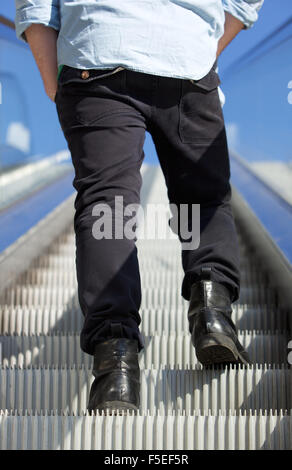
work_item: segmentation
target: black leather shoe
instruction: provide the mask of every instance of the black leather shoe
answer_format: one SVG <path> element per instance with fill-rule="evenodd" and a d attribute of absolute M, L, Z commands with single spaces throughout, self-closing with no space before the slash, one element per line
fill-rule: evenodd
<path fill-rule="evenodd" d="M 94 353 L 94 359 L 93 374 L 95 379 L 91 387 L 88 408 L 88 412 L 96 411 L 109 410 L 110 414 L 119 410 L 138 410 L 140 402 L 140 372 L 138 360 L 138 341 L 125 338 L 113 338 L 96 345 Z"/>
<path fill-rule="evenodd" d="M 217 282 L 211 281 L 211 268 L 203 268 L 201 279 L 192 285 L 188 315 L 189 325 L 189 329 L 192 336 L 192 342 L 195 348 L 198 360 L 204 365 L 224 364 L 229 363 L 250 364 L 250 360 L 247 353 L 238 340 L 236 328 L 231 319 L 231 315 L 232 311 L 230 293 L 228 289 L 222 284 Z"/>

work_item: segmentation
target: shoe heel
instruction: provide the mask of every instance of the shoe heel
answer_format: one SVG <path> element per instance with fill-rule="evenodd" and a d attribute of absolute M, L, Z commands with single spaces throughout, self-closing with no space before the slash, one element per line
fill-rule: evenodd
<path fill-rule="evenodd" d="M 231 363 L 238 363 L 241 359 L 238 351 L 233 341 L 228 337 L 222 334 L 213 334 L 215 333 L 206 335 L 198 341 L 196 345 L 195 344 L 196 355 L 198 359 L 202 364 L 207 366 L 209 365 Z"/>
<path fill-rule="evenodd" d="M 101 413 L 103 411 L 111 416 L 113 415 L 115 416 L 127 413 L 128 409 L 131 413 L 137 414 L 138 410 L 138 408 L 134 405 L 132 403 L 128 403 L 123 401 L 120 401 L 116 400 L 118 401 L 113 401 L 105 402 L 96 407 L 96 410 L 91 410 L 93 411 L 97 411 Z"/>

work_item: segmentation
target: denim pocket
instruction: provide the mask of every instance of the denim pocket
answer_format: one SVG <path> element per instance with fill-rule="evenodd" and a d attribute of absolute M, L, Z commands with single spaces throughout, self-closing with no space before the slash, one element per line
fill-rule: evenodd
<path fill-rule="evenodd" d="M 122 67 L 117 67 L 110 69 L 100 69 L 82 70 L 73 68 L 65 65 L 62 69 L 58 79 L 59 85 L 80 84 L 84 85 L 98 80 L 99 81 L 111 77 L 115 78 L 115 74 L 125 69 Z"/>
<path fill-rule="evenodd" d="M 118 73 L 122 68 L 111 70 L 96 70 L 88 71 L 89 75 L 85 74 L 87 78 L 81 78 L 82 71 L 68 67 L 60 73 L 56 104 L 59 120 L 64 133 L 68 133 L 81 126 L 89 127 L 103 125 L 111 125 L 111 117 L 128 112 L 125 105 L 120 99 L 124 84 L 124 74 Z"/>
<path fill-rule="evenodd" d="M 220 80 L 218 75 L 213 68 L 206 76 L 199 80 L 182 80 L 181 85 L 181 97 L 179 107 L 179 134 L 180 138 L 183 143 L 207 144 L 212 144 L 221 141 L 224 131 L 224 120 L 218 92 L 218 88 Z"/>
<path fill-rule="evenodd" d="M 60 122 L 63 130 L 80 125 L 92 125 L 103 117 L 110 115 L 118 111 L 119 105 L 114 99 L 123 91 L 124 75 L 120 73 L 125 68 L 119 67 L 112 69 L 106 69 L 82 70 L 64 66 L 59 76 L 58 83 L 58 99 L 56 103 Z"/>

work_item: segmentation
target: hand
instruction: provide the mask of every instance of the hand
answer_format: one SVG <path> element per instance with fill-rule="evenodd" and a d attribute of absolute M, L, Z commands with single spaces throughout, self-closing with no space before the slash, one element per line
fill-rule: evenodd
<path fill-rule="evenodd" d="M 44 83 L 45 90 L 48 97 L 54 102 L 55 102 L 55 98 L 57 90 L 57 81 L 52 82 L 54 83 Z"/>
<path fill-rule="evenodd" d="M 218 58 L 221 53 L 225 48 L 236 36 L 244 27 L 244 24 L 236 18 L 227 12 L 225 12 L 225 22 L 224 33 L 222 37 L 220 39 L 218 43 L 217 53 L 216 57 Z"/>

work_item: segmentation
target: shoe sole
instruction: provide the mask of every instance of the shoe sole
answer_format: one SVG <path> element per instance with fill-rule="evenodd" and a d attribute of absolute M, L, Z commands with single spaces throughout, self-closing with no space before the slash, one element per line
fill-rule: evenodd
<path fill-rule="evenodd" d="M 89 409 L 90 414 L 91 413 L 96 411 L 101 412 L 103 411 L 111 416 L 113 415 L 115 416 L 125 414 L 128 410 L 131 412 L 135 411 L 135 415 L 138 410 L 138 408 L 134 405 L 133 404 L 121 401 L 108 401 L 110 402 L 105 402 L 99 405 L 93 410 Z"/>
<path fill-rule="evenodd" d="M 209 366 L 219 364 L 231 364 L 229 363 L 248 365 L 251 363 L 246 352 L 243 348 L 239 350 L 235 343 L 228 337 L 222 334 L 207 334 L 195 345 L 196 355 L 200 363 L 206 366 Z"/>

